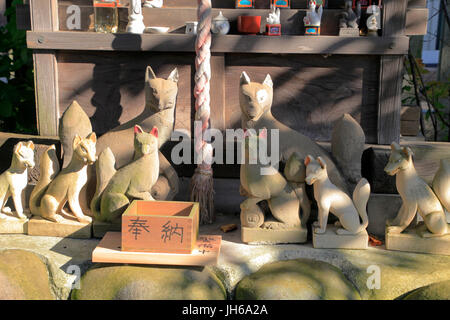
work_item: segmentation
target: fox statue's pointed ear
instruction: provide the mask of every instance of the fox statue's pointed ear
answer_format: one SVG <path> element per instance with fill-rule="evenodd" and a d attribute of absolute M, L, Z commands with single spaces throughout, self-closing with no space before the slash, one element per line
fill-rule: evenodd
<path fill-rule="evenodd" d="M 14 148 L 14 153 L 16 153 L 22 148 L 23 144 L 24 143 L 20 142 L 16 144 Z"/>
<path fill-rule="evenodd" d="M 243 71 L 240 78 L 240 85 L 248 84 L 252 83 L 251 82 L 250 78 L 245 71 Z"/>
<path fill-rule="evenodd" d="M 273 88 L 273 82 L 271 77 L 270 74 L 267 74 L 267 75 L 263 83 L 265 85 L 270 86 L 268 87 Z"/>
<path fill-rule="evenodd" d="M 402 150 L 401 149 L 401 148 L 399 144 L 395 142 L 394 141 L 391 145 L 391 150 L 396 151 Z"/>
<path fill-rule="evenodd" d="M 317 160 L 323 169 L 327 168 L 326 167 L 326 163 L 320 156 L 316 158 L 318 159 Z"/>
<path fill-rule="evenodd" d="M 146 73 L 146 81 L 149 80 L 155 79 L 157 78 L 152 68 L 150 67 L 152 66 L 147 66 Z"/>
<path fill-rule="evenodd" d="M 75 149 L 80 143 L 82 139 L 78 134 L 76 134 L 73 141 L 73 149 Z"/>
<path fill-rule="evenodd" d="M 178 70 L 176 67 L 170 74 L 167 80 L 170 80 L 176 83 L 177 83 L 179 79 L 179 75 Z"/>
<path fill-rule="evenodd" d="M 307 155 L 304 161 L 305 166 L 308 166 L 311 162 L 313 159 L 311 155 Z"/>
<path fill-rule="evenodd" d="M 266 139 L 267 139 L 267 130 L 268 129 L 264 128 L 260 131 L 259 138 Z"/>
<path fill-rule="evenodd" d="M 157 138 L 158 138 L 158 129 L 155 125 L 151 131 L 150 134 Z"/>
<path fill-rule="evenodd" d="M 410 147 L 404 147 L 402 150 L 403 153 L 406 158 L 408 158 L 412 157 L 413 153 L 413 152 Z"/>
<path fill-rule="evenodd" d="M 93 132 L 89 134 L 87 138 L 89 140 L 93 142 L 94 143 L 96 143 L 97 139 L 95 132 Z"/>
<path fill-rule="evenodd" d="M 139 125 L 135 125 L 134 128 L 134 133 L 136 134 L 145 132 L 143 130 Z"/>
<path fill-rule="evenodd" d="M 28 141 L 27 146 L 32 150 L 36 149 L 35 148 L 35 146 L 33 142 L 34 141 Z"/>

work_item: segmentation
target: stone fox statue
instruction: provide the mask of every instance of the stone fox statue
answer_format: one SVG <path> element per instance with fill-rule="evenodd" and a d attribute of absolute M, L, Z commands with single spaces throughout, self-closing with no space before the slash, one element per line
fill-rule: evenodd
<path fill-rule="evenodd" d="M 249 197 L 241 203 L 241 225 L 245 227 L 257 228 L 262 226 L 268 228 L 276 228 L 283 225 L 288 226 L 299 226 L 301 223 L 306 224 L 310 211 L 310 203 L 301 187 L 294 189 L 282 175 L 274 168 L 269 165 L 265 166 L 259 163 L 257 157 L 259 153 L 258 150 L 262 144 L 266 145 L 267 137 L 267 132 L 264 128 L 258 137 L 251 130 L 245 131 L 245 162 L 241 164 L 240 173 L 241 195 Z M 268 222 L 264 223 L 264 214 L 257 204 L 263 200 L 267 200 L 270 209 L 272 214 L 279 222 Z M 295 166 L 295 158 L 289 162 L 293 169 L 288 168 L 289 176 L 295 178 L 297 173 L 298 166 Z M 303 210 L 303 216 L 300 218 L 300 203 Z"/>
<path fill-rule="evenodd" d="M 412 150 L 408 147 L 402 147 L 394 142 L 391 146 L 391 154 L 384 171 L 391 176 L 396 175 L 396 186 L 403 202 L 398 214 L 395 219 L 387 222 L 387 232 L 394 233 L 400 233 L 406 229 L 413 221 L 417 212 L 421 215 L 429 232 L 423 233 L 423 237 L 443 236 L 449 233 L 449 230 L 444 210 L 438 198 L 430 187 L 417 173 L 414 166 L 412 156 Z"/>
<path fill-rule="evenodd" d="M 154 200 L 150 191 L 152 187 L 157 181 L 159 174 L 158 139 L 158 128 L 155 126 L 150 133 L 145 133 L 140 126 L 135 126 L 135 131 L 134 146 L 135 150 L 134 161 L 118 170 L 117 173 L 114 169 L 114 157 L 108 147 L 100 156 L 103 162 L 99 162 L 97 176 L 99 179 L 97 185 L 97 191 L 91 203 L 91 209 L 96 220 L 108 222 L 119 222 L 124 211 L 133 199 L 146 200 Z M 107 174 L 102 174 L 104 169 Z M 104 161 L 103 157 L 108 160 Z"/>
<path fill-rule="evenodd" d="M 146 104 L 143 112 L 139 116 L 101 136 L 98 140 L 97 145 L 97 155 L 109 147 L 115 157 L 116 167 L 120 168 L 130 163 L 133 159 L 134 148 L 127 142 L 132 140 L 134 136 L 134 126 L 139 125 L 144 131 L 148 132 L 154 127 L 158 127 L 158 147 L 160 147 L 170 140 L 174 125 L 176 100 L 178 91 L 178 81 L 179 77 L 177 68 L 173 70 L 167 79 L 157 78 L 151 67 L 149 65 L 146 70 L 145 85 L 145 98 Z M 179 190 L 179 180 L 175 170 L 161 152 L 159 152 L 160 176 L 157 183 L 153 187 L 152 194 L 155 199 L 162 200 L 172 200 Z M 95 169 L 94 167 L 88 171 L 88 182 L 86 187 L 83 191 L 86 204 L 89 207 L 96 186 L 95 179 Z"/>
<path fill-rule="evenodd" d="M 93 164 L 96 160 L 96 133 L 91 133 L 85 138 L 76 135 L 73 141 L 73 151 L 72 158 L 68 166 L 60 171 L 59 163 L 56 157 L 54 145 L 50 146 L 44 154 L 41 162 L 40 171 L 40 178 L 32 192 L 30 198 L 30 210 L 33 215 L 40 216 L 54 222 L 61 222 L 62 218 L 58 213 L 69 214 L 64 211 L 64 206 L 68 202 L 71 210 L 75 217 L 80 222 L 91 222 L 92 220 L 89 216 L 85 216 L 79 204 L 79 197 L 80 191 L 87 181 L 87 166 Z"/>
<path fill-rule="evenodd" d="M 295 151 L 302 160 L 302 170 L 305 171 L 303 164 L 304 160 L 308 154 L 315 156 L 321 156 L 326 163 L 331 181 L 347 193 L 348 188 L 344 179 L 336 166 L 326 151 L 310 139 L 302 134 L 288 127 L 275 119 L 271 112 L 273 97 L 273 83 L 269 74 L 262 84 L 251 81 L 247 74 L 243 71 L 240 81 L 240 105 L 242 113 L 242 127 L 247 129 L 252 128 L 258 130 L 266 127 L 268 131 L 275 129 L 279 129 L 279 144 L 281 160 L 286 162 Z M 268 150 L 271 150 L 271 145 Z"/>
<path fill-rule="evenodd" d="M 21 197 L 23 189 L 27 186 L 28 180 L 28 168 L 32 168 L 35 166 L 34 157 L 34 144 L 31 140 L 27 142 L 20 142 L 14 147 L 11 165 L 7 170 L 0 175 L 0 204 L 1 212 L 9 214 L 13 211 L 9 207 L 5 207 L 6 203 L 10 196 L 12 196 L 15 208 L 18 218 L 23 219 L 28 218 L 23 213 L 22 199 Z"/>
<path fill-rule="evenodd" d="M 306 170 L 306 183 L 314 186 L 314 194 L 318 207 L 318 220 L 313 225 L 315 233 L 324 233 L 326 230 L 329 212 L 333 213 L 340 220 L 335 223 L 339 228 L 336 232 L 341 235 L 356 234 L 367 228 L 368 224 L 368 217 L 366 208 L 370 194 L 370 186 L 366 179 L 361 179 L 355 188 L 353 195 L 353 200 L 345 193 L 337 187 L 329 180 L 324 160 L 320 156 L 315 160 L 313 157 L 308 155 L 305 160 Z M 361 216 L 362 224 L 360 221 Z"/>

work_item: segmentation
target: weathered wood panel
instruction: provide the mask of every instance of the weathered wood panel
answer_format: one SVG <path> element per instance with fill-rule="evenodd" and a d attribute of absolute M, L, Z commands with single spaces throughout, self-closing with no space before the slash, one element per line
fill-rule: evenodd
<path fill-rule="evenodd" d="M 239 86 L 239 78 L 242 71 L 246 71 L 253 81 L 262 82 L 267 73 L 271 74 L 274 84 L 274 101 L 272 110 L 275 117 L 282 122 L 294 129 L 316 140 L 329 142 L 334 124 L 344 113 L 350 113 L 361 124 L 365 131 L 367 142 L 375 143 L 377 139 L 378 65 L 378 59 L 373 57 L 343 56 L 331 56 L 327 58 L 315 55 L 293 56 L 289 59 L 279 55 L 243 55 L 227 55 L 226 68 L 226 128 L 233 128 L 240 127 Z"/>
<path fill-rule="evenodd" d="M 85 52 L 81 55 L 76 52 L 59 52 L 58 56 L 60 108 L 61 115 L 73 100 L 77 100 L 91 119 L 95 133 L 102 134 L 122 123 L 131 120 L 143 111 L 145 101 L 144 96 L 144 83 L 146 66 L 151 65 L 158 77 L 166 78 L 176 66 L 179 71 L 179 90 L 176 109 L 176 121 L 175 128 L 183 128 L 190 131 L 193 102 L 192 94 L 193 90 L 192 82 L 194 69 L 194 56 L 190 54 L 179 55 L 173 54 L 137 53 L 133 54 L 115 53 L 95 53 Z"/>
<path fill-rule="evenodd" d="M 428 12 L 428 8 L 408 8 L 406 14 L 405 30 L 405 34 L 409 36 L 416 35 L 425 35 L 427 32 Z"/>

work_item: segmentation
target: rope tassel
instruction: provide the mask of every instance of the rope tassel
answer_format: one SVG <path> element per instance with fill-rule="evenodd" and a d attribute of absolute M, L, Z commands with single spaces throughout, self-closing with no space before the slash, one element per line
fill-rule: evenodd
<path fill-rule="evenodd" d="M 211 69 L 210 62 L 211 54 L 210 50 L 211 42 L 211 33 L 212 11 L 211 0 L 198 0 L 198 27 L 197 36 L 195 44 L 196 54 L 195 64 L 196 68 L 195 81 L 194 96 L 196 100 L 195 105 L 196 112 L 195 117 L 195 121 L 201 121 L 202 125 L 198 128 L 194 128 L 194 134 L 196 141 L 195 151 L 198 159 L 202 160 L 196 169 L 190 184 L 190 200 L 194 202 L 199 202 L 200 212 L 200 224 L 210 224 L 214 222 L 214 198 L 213 173 L 211 165 L 213 150 L 212 146 L 203 140 L 204 134 L 209 125 L 210 111 L 210 89 Z"/>

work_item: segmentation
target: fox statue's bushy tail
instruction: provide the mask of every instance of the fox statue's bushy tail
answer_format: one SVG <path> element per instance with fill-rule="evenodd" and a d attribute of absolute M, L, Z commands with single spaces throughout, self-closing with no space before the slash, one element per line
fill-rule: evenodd
<path fill-rule="evenodd" d="M 97 182 L 96 191 L 90 204 L 91 211 L 96 219 L 99 219 L 100 215 L 100 208 L 101 198 L 104 190 L 107 186 L 109 182 L 116 172 L 115 165 L 115 158 L 110 148 L 109 147 L 100 153 L 100 154 L 96 163 L 96 172 Z"/>
<path fill-rule="evenodd" d="M 367 206 L 370 195 L 371 190 L 370 185 L 366 179 L 362 178 L 358 183 L 355 188 L 353 194 L 353 201 L 356 208 L 362 220 L 362 223 L 358 230 L 360 232 L 366 229 L 368 225 L 368 221 Z"/>
<path fill-rule="evenodd" d="M 41 200 L 45 193 L 49 185 L 52 181 L 57 175 L 60 171 L 60 165 L 56 154 L 56 150 L 55 145 L 51 145 L 44 153 L 41 157 L 40 162 L 40 177 L 30 196 L 29 204 L 30 210 L 32 214 L 38 216 L 42 216 L 40 208 L 40 204 Z"/>

